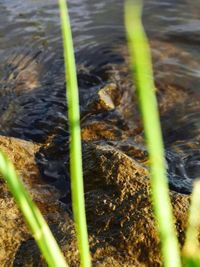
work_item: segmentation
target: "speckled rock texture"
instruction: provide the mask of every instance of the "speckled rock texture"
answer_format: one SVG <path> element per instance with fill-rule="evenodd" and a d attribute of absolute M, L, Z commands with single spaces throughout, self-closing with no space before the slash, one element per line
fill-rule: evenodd
<path fill-rule="evenodd" d="M 150 198 L 150 188 L 147 169 L 139 164 L 138 162 L 124 153 L 112 146 L 100 141 L 95 143 L 85 143 L 83 146 L 83 154 L 85 170 L 84 175 L 85 183 L 87 216 L 91 253 L 94 266 L 162 266 L 159 249 L 159 240 L 153 216 Z M 51 227 L 63 251 L 70 266 L 79 266 L 78 255 L 75 244 L 75 235 L 72 221 L 68 219 L 68 221 L 61 220 Z M 187 220 L 187 214 L 189 201 L 187 196 L 175 192 L 171 192 L 171 197 L 174 209 L 174 213 L 176 218 L 176 225 L 180 242 L 182 245 L 184 238 L 184 232 Z M 45 266 L 33 241 L 30 240 L 22 243 L 15 257 L 14 266 Z"/>
<path fill-rule="evenodd" d="M 41 178 L 36 164 L 35 163 L 35 153 L 38 149 L 38 145 L 35 145 L 29 142 L 23 141 L 18 139 L 0 136 L 0 149 L 6 153 L 15 166 L 17 171 L 29 192 L 30 192 L 31 196 L 41 210 L 48 222 L 54 223 L 60 221 L 60 211 L 62 211 L 62 205 L 58 202 L 59 193 L 56 189 L 43 182 Z M 21 214 L 17 207 L 13 198 L 7 188 L 5 181 L 1 177 L 0 182 L 0 257 L 0 266 L 12 266 L 16 252 L 23 241 L 32 238 L 25 224 Z"/>

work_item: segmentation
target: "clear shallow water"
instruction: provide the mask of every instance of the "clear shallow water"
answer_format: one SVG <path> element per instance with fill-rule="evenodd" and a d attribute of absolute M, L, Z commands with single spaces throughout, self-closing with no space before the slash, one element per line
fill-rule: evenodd
<path fill-rule="evenodd" d="M 2 81 L 0 87 L 2 101 L 0 103 L 1 116 L 0 133 L 38 142 L 44 142 L 49 133 L 57 133 L 66 136 L 67 132 L 65 114 L 66 110 L 64 86 L 63 65 L 58 8 L 55 0 L 40 1 L 36 0 L 0 0 L 0 41 L 1 75 Z M 152 51 L 155 58 L 154 66 L 156 82 L 172 84 L 191 92 L 191 99 L 196 99 L 197 103 L 192 109 L 189 105 L 179 107 L 170 115 L 173 119 L 166 122 L 165 133 L 167 162 L 169 166 L 168 171 L 172 180 L 185 182 L 178 189 L 188 193 L 191 189 L 191 180 L 200 174 L 199 139 L 199 120 L 200 108 L 198 104 L 199 99 L 200 71 L 200 2 L 196 0 L 146 0 L 144 8 L 144 24 L 152 44 Z M 125 45 L 125 37 L 123 23 L 123 1 L 119 0 L 70 0 L 69 3 L 71 20 L 78 65 L 84 64 L 90 69 L 100 70 L 108 63 L 116 63 L 122 60 L 120 55 L 115 52 L 113 48 Z M 103 82 L 100 77 L 84 73 L 79 79 L 81 89 L 100 86 Z M 22 88 L 20 92 L 16 90 L 18 84 Z M 14 78 L 9 75 L 14 72 Z M 19 76 L 23 71 L 23 77 Z M 23 80 L 23 86 L 19 83 Z"/>

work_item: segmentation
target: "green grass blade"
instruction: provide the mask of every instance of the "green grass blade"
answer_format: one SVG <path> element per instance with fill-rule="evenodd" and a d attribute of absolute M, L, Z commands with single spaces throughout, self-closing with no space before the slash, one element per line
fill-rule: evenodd
<path fill-rule="evenodd" d="M 0 172 L 3 176 L 7 183 L 9 188 L 12 193 L 28 224 L 37 243 L 37 244 L 41 251 L 45 259 L 50 267 L 68 267 L 63 256 L 48 226 L 39 210 L 33 202 L 30 197 L 17 174 L 13 165 L 4 153 L 0 152 Z"/>
<path fill-rule="evenodd" d="M 196 267 L 200 266 L 200 250 L 198 238 L 199 234 L 200 220 L 200 181 L 198 180 L 194 182 L 193 190 L 191 198 L 191 202 L 189 215 L 188 222 L 188 227 L 186 233 L 186 238 L 183 251 L 183 259 L 186 267 L 187 266 L 192 266 Z"/>
<path fill-rule="evenodd" d="M 67 93 L 68 105 L 68 113 L 70 132 L 70 167 L 71 179 L 72 199 L 72 203 L 73 211 L 77 234 L 78 244 L 80 253 L 81 265 L 85 267 L 91 266 L 89 249 L 87 228 L 85 211 L 84 194 L 83 182 L 82 161 L 81 143 L 80 126 L 79 102 L 77 78 L 72 36 L 70 25 L 69 15 L 68 14 L 67 5 L 65 0 L 59 0 L 60 11 L 63 40 L 64 54 L 65 68 L 67 85 L 68 89 L 66 89 Z"/>
<path fill-rule="evenodd" d="M 155 215 L 158 223 L 158 228 L 160 235 L 163 259 L 165 267 L 180 267 L 181 263 L 178 243 L 173 223 L 173 218 L 166 175 L 163 144 L 159 117 L 155 92 L 152 67 L 148 42 L 142 25 L 141 18 L 142 8 L 141 1 L 136 1 L 127 0 L 125 6 L 125 22 L 129 44 L 129 48 L 132 62 L 132 68 L 134 68 L 134 76 L 136 81 L 140 106 L 142 114 L 147 145 L 148 146 L 151 174 L 152 197 Z"/>

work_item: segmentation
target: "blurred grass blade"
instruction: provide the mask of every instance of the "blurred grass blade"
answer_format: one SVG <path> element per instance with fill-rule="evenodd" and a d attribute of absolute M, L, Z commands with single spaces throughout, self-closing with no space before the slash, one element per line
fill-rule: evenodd
<path fill-rule="evenodd" d="M 78 88 L 76 70 L 72 36 L 70 25 L 69 15 L 68 14 L 67 5 L 65 0 L 59 0 L 63 41 L 64 52 L 65 68 L 67 85 L 68 113 L 70 132 L 70 165 L 72 197 L 72 204 L 75 223 L 77 234 L 78 243 L 80 254 L 81 261 L 81 265 L 87 267 L 91 266 L 89 249 L 87 228 L 85 211 L 84 194 L 83 182 L 82 163 L 81 143 L 80 126 L 79 103 Z"/>
<path fill-rule="evenodd" d="M 183 254 L 184 262 L 186 266 L 200 266 L 200 250 L 198 238 L 199 234 L 200 220 L 200 180 L 198 180 L 194 182 L 192 195 L 191 198 L 191 202 L 189 215 L 188 222 L 188 227 L 186 233 L 186 238 L 183 250 Z"/>
<path fill-rule="evenodd" d="M 200 220 L 200 182 L 199 180 L 194 182 L 193 190 L 192 194 L 191 199 L 190 211 L 188 221 L 188 227 L 186 233 L 186 238 L 184 248 L 185 252 L 189 253 L 187 254 L 192 254 L 196 252 L 199 248 L 198 236 L 199 232 Z"/>
<path fill-rule="evenodd" d="M 68 267 L 63 256 L 50 230 L 39 210 L 33 202 L 30 197 L 17 174 L 13 165 L 4 153 L 0 152 L 0 172 L 3 176 L 7 183 L 9 188 L 13 195 L 27 222 L 38 245 L 45 259 L 50 267 Z"/>
<path fill-rule="evenodd" d="M 151 174 L 152 197 L 153 201 L 155 215 L 158 225 L 160 235 L 163 259 L 165 267 L 180 267 L 181 265 L 178 243 L 173 223 L 173 219 L 166 175 L 164 153 L 159 117 L 157 106 L 151 61 L 149 45 L 142 25 L 141 18 L 142 8 L 141 1 L 136 1 L 127 0 L 125 6 L 125 21 L 130 52 L 132 63 L 132 68 L 135 68 L 134 73 L 137 86 L 140 107 L 142 114 L 146 139 L 149 153 Z"/>

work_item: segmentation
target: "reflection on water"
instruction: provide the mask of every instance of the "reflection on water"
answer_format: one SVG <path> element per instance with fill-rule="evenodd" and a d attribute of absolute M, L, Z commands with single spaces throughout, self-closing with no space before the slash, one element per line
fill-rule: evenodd
<path fill-rule="evenodd" d="M 0 54 L 1 62 L 0 75 L 1 79 L 0 92 L 2 100 L 0 104 L 1 134 L 6 134 L 43 143 L 49 133 L 55 134 L 56 132 L 67 134 L 65 114 L 66 110 L 65 100 L 63 66 L 58 8 L 55 0 L 40 1 L 36 0 L 0 0 Z M 164 131 L 166 143 L 166 152 L 169 176 L 172 181 L 172 187 L 188 193 L 191 189 L 191 180 L 200 174 L 199 137 L 199 117 L 200 111 L 198 103 L 191 108 L 193 99 L 198 102 L 200 97 L 199 91 L 200 77 L 200 4 L 199 0 L 146 0 L 144 8 L 144 24 L 151 42 L 154 62 L 155 78 L 157 83 L 170 84 L 183 88 L 191 93 L 191 103 L 175 109 L 176 117 L 172 113 L 173 120 L 168 120 L 164 124 Z M 69 3 L 72 27 L 78 65 L 88 67 L 80 72 L 79 79 L 80 90 L 87 88 L 95 88 L 103 84 L 104 80 L 102 69 L 109 64 L 123 62 L 122 57 L 113 50 L 125 44 L 125 37 L 123 23 L 123 0 L 70 0 Z M 185 185 L 175 185 L 177 180 L 184 180 Z"/>

